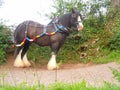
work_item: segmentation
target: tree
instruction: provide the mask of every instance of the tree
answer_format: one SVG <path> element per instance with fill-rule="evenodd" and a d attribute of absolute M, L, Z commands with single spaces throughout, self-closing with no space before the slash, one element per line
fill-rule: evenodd
<path fill-rule="evenodd" d="M 71 11 L 72 8 L 76 8 L 80 11 L 84 11 L 82 10 L 85 5 L 85 4 L 82 3 L 82 0 L 54 0 L 54 5 L 53 6 L 56 10 L 56 12 L 52 12 L 52 16 L 60 16 L 66 13 Z M 80 8 L 77 8 L 78 7 Z"/>

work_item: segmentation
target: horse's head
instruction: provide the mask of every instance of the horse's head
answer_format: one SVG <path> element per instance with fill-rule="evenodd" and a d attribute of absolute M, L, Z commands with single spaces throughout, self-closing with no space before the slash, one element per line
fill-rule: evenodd
<path fill-rule="evenodd" d="M 81 31 L 83 28 L 82 20 L 83 21 L 81 14 L 77 11 L 73 9 L 72 10 L 70 20 L 70 22 L 71 26 L 75 28 L 77 31 Z"/>

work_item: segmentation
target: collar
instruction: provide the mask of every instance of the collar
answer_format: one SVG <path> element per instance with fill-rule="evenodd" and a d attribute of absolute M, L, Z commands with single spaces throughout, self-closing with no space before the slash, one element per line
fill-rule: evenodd
<path fill-rule="evenodd" d="M 68 29 L 64 26 L 61 24 L 60 24 L 53 22 L 55 29 L 59 31 L 57 32 L 63 33 L 68 35 L 69 33 L 69 29 Z"/>

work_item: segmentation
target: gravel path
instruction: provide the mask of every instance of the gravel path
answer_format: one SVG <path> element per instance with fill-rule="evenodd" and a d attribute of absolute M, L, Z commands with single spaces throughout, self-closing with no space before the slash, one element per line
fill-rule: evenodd
<path fill-rule="evenodd" d="M 27 68 L 14 68 L 11 63 L 3 65 L 0 66 L 0 78 L 1 82 L 2 82 L 4 78 L 4 82 L 6 82 L 12 85 L 18 84 L 22 82 L 26 82 L 31 85 L 35 85 L 34 84 L 39 82 L 45 85 L 47 85 L 53 83 L 57 81 L 58 82 L 69 82 L 67 83 L 79 82 L 83 80 L 85 80 L 88 84 L 96 86 L 99 86 L 103 84 L 103 82 L 108 82 L 118 84 L 120 84 L 117 80 L 112 77 L 114 77 L 111 70 L 110 71 L 110 67 L 112 68 L 119 69 L 120 71 L 120 65 L 114 62 L 112 62 L 110 63 L 98 65 L 80 64 L 69 64 L 61 66 L 62 67 L 58 70 L 56 70 L 50 71 L 45 68 L 41 69 L 40 67 L 34 68 L 33 67 Z"/>

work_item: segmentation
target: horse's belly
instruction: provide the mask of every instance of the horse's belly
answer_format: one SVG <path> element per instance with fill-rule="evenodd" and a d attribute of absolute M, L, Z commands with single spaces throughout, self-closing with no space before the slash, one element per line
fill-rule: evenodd
<path fill-rule="evenodd" d="M 49 46 L 50 44 L 50 38 L 48 36 L 44 36 L 40 38 L 35 41 L 35 43 L 41 46 Z"/>

